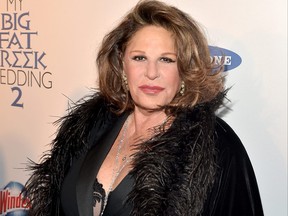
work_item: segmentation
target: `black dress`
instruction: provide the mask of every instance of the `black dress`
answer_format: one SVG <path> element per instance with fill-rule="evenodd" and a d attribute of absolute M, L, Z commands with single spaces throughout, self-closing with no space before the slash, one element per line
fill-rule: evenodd
<path fill-rule="evenodd" d="M 71 168 L 66 176 L 62 186 L 61 197 L 61 203 L 64 214 L 68 216 L 89 215 L 93 215 L 92 208 L 88 209 L 83 206 L 90 202 L 89 206 L 102 205 L 106 195 L 104 190 L 96 178 L 98 172 L 104 160 L 112 146 L 124 122 L 118 121 L 110 132 L 104 136 L 100 143 L 93 143 L 96 135 L 96 131 L 92 131 L 92 136 L 90 146 L 92 146 L 88 153 L 72 163 Z M 129 215 L 131 206 L 125 205 L 125 199 L 131 190 L 133 182 L 131 176 L 127 175 L 115 189 L 110 192 L 104 215 L 114 216 Z"/>

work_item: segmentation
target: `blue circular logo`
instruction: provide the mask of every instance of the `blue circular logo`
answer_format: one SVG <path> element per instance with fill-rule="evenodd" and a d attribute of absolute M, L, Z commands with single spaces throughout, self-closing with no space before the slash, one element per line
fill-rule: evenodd
<path fill-rule="evenodd" d="M 211 58 L 216 64 L 217 65 L 223 64 L 224 68 L 224 71 L 228 71 L 233 69 L 239 66 L 242 62 L 242 60 L 240 56 L 234 52 L 227 49 L 222 48 L 213 46 L 209 46 L 209 49 Z"/>

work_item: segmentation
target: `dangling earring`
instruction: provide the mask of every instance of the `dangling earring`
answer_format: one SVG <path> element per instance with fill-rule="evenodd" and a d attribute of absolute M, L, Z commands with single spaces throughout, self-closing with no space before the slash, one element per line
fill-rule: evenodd
<path fill-rule="evenodd" d="M 185 85 L 184 81 L 181 81 L 180 93 L 183 97 L 185 90 Z"/>
<path fill-rule="evenodd" d="M 124 72 L 122 75 L 122 82 L 123 88 L 127 91 L 129 91 L 129 88 L 126 74 Z"/>

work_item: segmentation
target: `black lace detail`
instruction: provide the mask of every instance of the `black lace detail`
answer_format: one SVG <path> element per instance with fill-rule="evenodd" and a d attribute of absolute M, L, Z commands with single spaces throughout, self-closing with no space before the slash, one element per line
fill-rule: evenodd
<path fill-rule="evenodd" d="M 106 194 L 104 188 L 103 190 L 103 185 L 99 183 L 97 179 L 95 179 L 93 186 L 93 204 L 94 208 L 96 206 L 96 202 L 99 203 L 101 203 L 101 212 L 104 206 L 104 202 Z"/>

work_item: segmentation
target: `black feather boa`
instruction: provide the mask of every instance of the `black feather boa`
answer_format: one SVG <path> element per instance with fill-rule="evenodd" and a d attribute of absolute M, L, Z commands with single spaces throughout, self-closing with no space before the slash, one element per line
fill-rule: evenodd
<path fill-rule="evenodd" d="M 212 101 L 198 105 L 193 108 L 180 110 L 171 127 L 165 132 L 157 134 L 149 140 L 137 145 L 138 150 L 135 156 L 131 173 L 135 180 L 134 186 L 126 202 L 132 203 L 133 207 L 132 215 L 158 215 L 172 216 L 195 215 L 200 215 L 208 193 L 213 184 L 216 167 L 215 161 L 216 153 L 214 142 L 215 111 L 222 103 L 226 93 L 222 92 Z M 39 164 L 31 162 L 29 168 L 33 173 L 26 183 L 27 194 L 33 204 L 28 215 L 38 216 L 61 215 L 60 198 L 61 185 L 73 159 L 88 151 L 88 142 L 92 128 L 97 128 L 104 133 L 119 117 L 111 112 L 111 108 L 100 95 L 96 94 L 94 96 L 73 107 L 67 116 L 59 120 L 60 125 L 58 133 L 52 144 L 51 151 L 45 154 Z M 103 135 L 98 133 L 97 137 Z"/>

